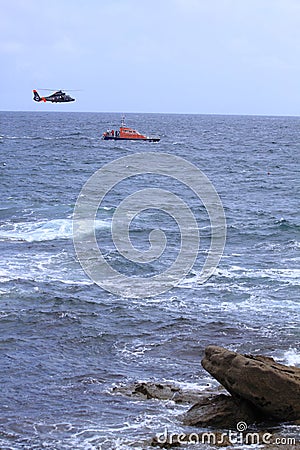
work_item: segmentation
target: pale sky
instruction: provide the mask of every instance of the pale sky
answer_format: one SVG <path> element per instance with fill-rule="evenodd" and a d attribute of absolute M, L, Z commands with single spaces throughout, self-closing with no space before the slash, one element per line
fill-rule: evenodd
<path fill-rule="evenodd" d="M 0 110 L 33 111 L 58 111 L 125 112 L 281 115 L 300 115 L 300 0 L 0 0 L 1 14 L 0 37 L 1 81 Z M 33 88 L 81 90 L 69 93 L 76 97 L 76 102 L 69 104 L 36 103 L 31 100 Z"/>

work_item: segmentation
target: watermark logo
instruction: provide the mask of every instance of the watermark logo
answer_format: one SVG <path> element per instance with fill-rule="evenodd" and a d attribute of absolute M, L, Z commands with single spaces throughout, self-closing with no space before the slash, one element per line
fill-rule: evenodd
<path fill-rule="evenodd" d="M 149 209 L 157 209 L 169 215 L 176 221 L 180 234 L 180 245 L 177 257 L 173 264 L 161 273 L 146 277 L 128 276 L 120 272 L 110 265 L 98 246 L 95 229 L 96 214 L 106 195 L 121 182 L 133 177 L 147 174 L 175 179 L 193 191 L 204 206 L 210 221 L 210 247 L 197 282 L 202 284 L 212 275 L 220 260 L 224 250 L 226 235 L 226 222 L 223 207 L 219 196 L 211 182 L 201 170 L 185 159 L 166 153 L 147 152 L 134 154 L 117 159 L 107 164 L 95 172 L 84 185 L 78 197 L 73 213 L 73 238 L 76 254 L 83 269 L 94 282 L 104 289 L 117 295 L 135 298 L 151 297 L 168 291 L 184 279 L 195 263 L 200 245 L 200 228 L 190 206 L 180 197 L 169 190 L 148 186 L 135 192 L 123 199 L 114 212 L 111 224 L 111 234 L 116 250 L 130 263 L 152 263 L 159 259 L 165 250 L 167 242 L 164 230 L 156 227 L 149 233 L 149 249 L 142 251 L 133 245 L 130 238 L 130 225 L 137 215 Z"/>
<path fill-rule="evenodd" d="M 246 431 L 248 426 L 246 425 L 248 424 L 243 421 L 241 421 L 237 423 L 236 427 L 238 432 L 242 432 Z"/>
<path fill-rule="evenodd" d="M 169 433 L 167 429 L 162 433 L 157 434 L 154 440 L 155 444 L 166 444 L 170 445 L 191 444 L 197 444 L 218 446 L 231 446 L 236 444 L 241 445 L 261 446 L 270 445 L 284 445 L 293 446 L 297 444 L 296 438 L 292 437 L 280 436 L 268 432 L 260 431 L 262 432 L 248 431 L 248 425 L 243 421 L 239 421 L 236 426 L 237 431 L 229 430 L 225 432 L 210 431 L 199 433 Z"/>

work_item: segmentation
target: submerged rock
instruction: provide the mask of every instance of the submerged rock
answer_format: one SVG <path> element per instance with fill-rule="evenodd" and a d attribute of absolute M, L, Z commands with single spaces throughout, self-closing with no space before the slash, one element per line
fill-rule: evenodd
<path fill-rule="evenodd" d="M 274 419 L 278 421 L 292 421 L 300 419 L 300 368 L 285 366 L 274 361 L 273 358 L 262 356 L 242 355 L 224 348 L 211 345 L 206 348 L 205 352 L 205 356 L 202 361 L 202 365 L 213 377 L 219 381 L 232 396 L 235 403 L 246 401 L 250 407 L 254 408 L 261 414 L 267 418 Z"/>
<path fill-rule="evenodd" d="M 138 382 L 125 385 L 120 385 L 113 388 L 113 392 L 125 395 L 132 397 L 140 397 L 146 399 L 170 400 L 176 403 L 193 403 L 199 400 L 203 395 L 207 396 L 207 392 L 203 391 L 203 389 L 185 390 L 175 384 L 163 382 L 162 383 L 150 382 Z"/>

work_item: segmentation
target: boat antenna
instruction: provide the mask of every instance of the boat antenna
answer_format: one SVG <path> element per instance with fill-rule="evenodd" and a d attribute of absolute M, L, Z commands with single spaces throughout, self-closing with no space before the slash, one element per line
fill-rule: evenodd
<path fill-rule="evenodd" d="M 121 127 L 124 127 L 125 125 L 125 116 L 123 112 L 121 119 Z"/>

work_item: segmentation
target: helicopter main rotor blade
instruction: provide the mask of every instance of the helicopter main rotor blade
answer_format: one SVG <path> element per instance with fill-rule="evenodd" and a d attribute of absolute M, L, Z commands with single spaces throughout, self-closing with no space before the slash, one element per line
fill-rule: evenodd
<path fill-rule="evenodd" d="M 82 91 L 82 89 L 71 90 L 69 89 L 52 89 L 40 88 L 36 88 L 37 90 L 42 91 L 62 91 L 75 92 Z"/>

